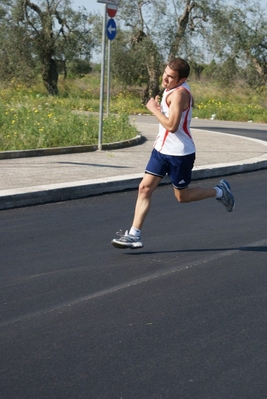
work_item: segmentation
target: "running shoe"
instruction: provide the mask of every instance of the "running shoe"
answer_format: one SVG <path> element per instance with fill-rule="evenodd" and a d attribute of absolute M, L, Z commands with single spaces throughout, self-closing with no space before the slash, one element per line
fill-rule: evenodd
<path fill-rule="evenodd" d="M 120 236 L 120 238 L 114 238 L 111 242 L 111 243 L 115 248 L 124 249 L 128 248 L 131 249 L 138 249 L 143 247 L 140 237 L 136 237 L 127 233 L 129 232 L 127 230 L 124 235 L 120 229 L 120 231 L 116 233 L 116 234 Z"/>
<path fill-rule="evenodd" d="M 224 205 L 227 211 L 227 212 L 231 212 L 234 210 L 235 204 L 235 200 L 233 194 L 231 193 L 231 189 L 230 185 L 227 181 L 223 179 L 215 186 L 219 188 L 222 190 L 223 194 L 221 198 L 217 198 L 217 202 L 218 201 Z"/>

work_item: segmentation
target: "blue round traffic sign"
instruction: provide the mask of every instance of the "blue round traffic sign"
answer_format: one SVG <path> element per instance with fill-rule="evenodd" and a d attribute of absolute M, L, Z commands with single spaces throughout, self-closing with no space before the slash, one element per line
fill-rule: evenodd
<path fill-rule="evenodd" d="M 116 34 L 116 24 L 114 19 L 112 18 L 110 18 L 107 23 L 106 31 L 108 39 L 111 40 L 113 40 L 115 38 Z"/>

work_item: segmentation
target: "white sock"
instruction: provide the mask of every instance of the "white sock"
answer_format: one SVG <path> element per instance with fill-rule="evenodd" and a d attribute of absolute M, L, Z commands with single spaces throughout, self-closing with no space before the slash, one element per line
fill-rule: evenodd
<path fill-rule="evenodd" d="M 222 188 L 221 190 L 220 188 L 216 186 L 217 187 L 214 187 L 216 191 L 216 199 L 221 198 L 223 194 Z"/>
<path fill-rule="evenodd" d="M 129 234 L 134 236 L 136 237 L 140 237 L 141 233 L 141 230 L 134 227 L 131 227 L 130 232 L 129 230 Z"/>

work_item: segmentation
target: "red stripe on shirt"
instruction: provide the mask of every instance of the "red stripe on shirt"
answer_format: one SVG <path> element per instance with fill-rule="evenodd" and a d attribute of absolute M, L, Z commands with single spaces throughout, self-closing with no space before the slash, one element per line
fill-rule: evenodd
<path fill-rule="evenodd" d="M 164 145 L 166 140 L 169 133 L 168 129 L 167 131 L 166 129 L 162 143 L 162 145 L 160 149 L 160 151 L 161 151 Z"/>
<path fill-rule="evenodd" d="M 188 116 L 190 109 L 190 105 L 185 116 L 184 122 L 183 125 L 183 129 L 186 134 L 192 139 L 192 137 L 187 127 L 188 123 Z"/>

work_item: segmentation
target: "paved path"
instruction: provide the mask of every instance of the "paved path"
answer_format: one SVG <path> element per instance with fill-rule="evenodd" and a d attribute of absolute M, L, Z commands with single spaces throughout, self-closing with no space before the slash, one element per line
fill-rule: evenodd
<path fill-rule="evenodd" d="M 130 147 L 91 152 L 20 158 L 0 159 L 0 209 L 8 209 L 23 206 L 80 198 L 87 196 L 133 188 L 137 188 L 144 171 L 158 128 L 158 124 L 155 118 L 151 116 L 138 116 L 132 119 L 138 130 L 146 139 L 142 144 Z M 227 175 L 267 167 L 267 142 L 223 133 L 216 132 L 216 122 L 213 131 L 205 131 L 205 126 L 209 125 L 210 121 L 194 120 L 192 124 L 192 131 L 197 149 L 197 158 L 193 172 L 193 179 Z M 246 124 L 228 123 L 228 126 L 239 127 Z M 259 125 L 260 129 L 267 130 L 267 125 Z"/>

